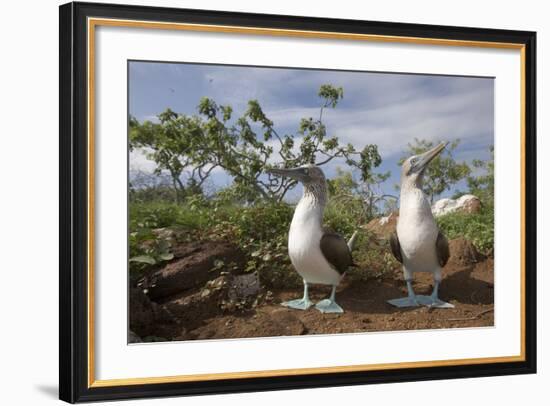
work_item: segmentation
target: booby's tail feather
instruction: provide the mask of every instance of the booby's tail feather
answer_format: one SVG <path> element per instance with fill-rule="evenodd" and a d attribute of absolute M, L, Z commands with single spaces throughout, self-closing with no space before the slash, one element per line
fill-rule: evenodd
<path fill-rule="evenodd" d="M 354 245 L 357 238 L 358 232 L 358 230 L 355 230 L 352 236 L 347 243 L 350 253 L 351 251 L 352 253 Z"/>

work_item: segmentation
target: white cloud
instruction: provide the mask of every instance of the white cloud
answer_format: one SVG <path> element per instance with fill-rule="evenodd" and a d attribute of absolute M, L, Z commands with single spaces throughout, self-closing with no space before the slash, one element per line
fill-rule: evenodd
<path fill-rule="evenodd" d="M 465 143 L 478 140 L 480 134 L 493 134 L 492 101 L 484 87 L 456 93 L 433 96 L 418 91 L 415 98 L 410 97 L 392 102 L 378 103 L 375 107 L 360 105 L 344 109 L 327 109 L 324 114 L 324 120 L 330 135 L 337 135 L 342 143 L 351 143 L 359 149 L 366 144 L 377 144 L 382 155 L 392 155 L 404 150 L 409 142 L 413 141 L 415 137 L 430 140 L 444 139 L 449 140 L 460 138 Z M 297 128 L 300 118 L 305 117 L 318 117 L 319 108 L 284 108 L 267 112 L 269 117 L 279 126 Z"/>
<path fill-rule="evenodd" d="M 147 173 L 153 173 L 154 169 L 156 168 L 156 164 L 152 161 L 147 158 L 145 150 L 139 149 L 135 149 L 130 151 L 129 158 L 129 163 L 130 161 L 129 167 L 130 171 L 139 171 Z"/>

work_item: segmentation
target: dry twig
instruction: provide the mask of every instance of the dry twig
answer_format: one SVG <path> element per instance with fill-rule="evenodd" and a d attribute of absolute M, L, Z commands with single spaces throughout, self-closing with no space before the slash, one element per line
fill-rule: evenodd
<path fill-rule="evenodd" d="M 475 320 L 482 316 L 483 315 L 492 311 L 494 311 L 494 307 L 489 308 L 491 309 L 487 309 L 471 317 L 461 318 L 451 318 L 447 320 L 449 321 L 468 321 Z"/>

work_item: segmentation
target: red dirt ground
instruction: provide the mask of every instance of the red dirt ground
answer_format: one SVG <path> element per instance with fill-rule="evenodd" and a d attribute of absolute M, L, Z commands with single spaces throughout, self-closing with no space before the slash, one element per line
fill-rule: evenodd
<path fill-rule="evenodd" d="M 440 297 L 455 305 L 455 309 L 438 309 L 426 307 L 399 309 L 387 304 L 387 300 L 406 295 L 406 289 L 400 271 L 386 279 L 363 282 L 343 283 L 337 292 L 337 302 L 346 310 L 344 314 L 322 314 L 313 307 L 306 311 L 293 310 L 280 306 L 280 302 L 299 297 L 302 292 L 298 290 L 289 290 L 274 292 L 273 304 L 262 305 L 251 311 L 236 315 L 216 316 L 203 321 L 200 325 L 179 339 L 233 338 L 315 334 L 348 333 L 381 331 L 492 326 L 494 322 L 493 315 L 493 260 L 487 260 L 474 266 L 446 269 L 446 276 L 440 290 Z M 419 274 L 414 285 L 417 294 L 431 294 L 431 274 Z M 330 289 L 323 287 L 311 289 L 311 298 L 315 302 L 328 296 Z"/>
<path fill-rule="evenodd" d="M 366 281 L 344 280 L 337 291 L 337 300 L 346 312 L 342 314 L 322 314 L 313 307 L 306 311 L 294 310 L 280 306 L 281 302 L 301 296 L 301 289 L 286 289 L 261 295 L 256 305 L 245 306 L 243 310 L 228 311 L 219 308 L 220 297 L 213 294 L 203 298 L 203 291 L 197 290 L 165 299 L 161 304 L 175 318 L 173 323 L 166 323 L 165 317 L 155 325 L 148 324 L 147 333 L 150 337 L 141 336 L 144 341 L 191 340 L 279 336 L 314 334 L 352 333 L 361 332 L 491 326 L 494 324 L 493 259 L 479 258 L 479 262 L 471 262 L 466 249 L 464 255 L 458 254 L 444 268 L 444 277 L 440 290 L 440 298 L 455 305 L 455 309 L 439 309 L 423 307 L 402 309 L 391 306 L 385 301 L 406 295 L 406 288 L 401 271 L 397 269 L 382 279 L 371 279 Z M 416 274 L 414 288 L 417 294 L 430 294 L 432 287 L 431 274 Z M 314 285 L 309 292 L 314 303 L 328 296 L 330 288 Z M 460 248 L 454 252 L 461 253 Z"/>

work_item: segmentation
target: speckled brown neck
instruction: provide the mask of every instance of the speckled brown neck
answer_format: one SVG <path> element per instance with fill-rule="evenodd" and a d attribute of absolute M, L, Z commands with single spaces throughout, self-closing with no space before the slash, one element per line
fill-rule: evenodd
<path fill-rule="evenodd" d="M 324 207 L 327 201 L 327 189 L 326 182 L 325 181 L 321 182 L 318 182 L 306 184 L 304 186 L 303 198 L 311 200 L 314 205 L 318 205 Z"/>

